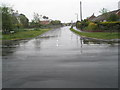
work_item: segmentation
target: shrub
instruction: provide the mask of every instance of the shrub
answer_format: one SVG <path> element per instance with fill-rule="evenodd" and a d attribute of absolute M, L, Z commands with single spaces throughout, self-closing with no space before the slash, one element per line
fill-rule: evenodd
<path fill-rule="evenodd" d="M 114 14 L 110 14 L 110 15 L 107 19 L 107 21 L 118 21 L 119 17 L 119 16 L 113 13 Z"/>
<path fill-rule="evenodd" d="M 100 29 L 104 31 L 107 31 L 105 30 L 109 31 L 114 30 L 115 31 L 119 31 L 120 29 L 120 22 L 118 21 L 116 22 L 101 22 L 98 24 L 99 28 Z"/>
<path fill-rule="evenodd" d="M 81 23 L 79 21 L 76 25 L 77 28 L 80 28 L 81 27 Z"/>
<path fill-rule="evenodd" d="M 82 20 L 84 21 L 79 22 L 81 21 L 77 21 L 76 26 L 77 28 L 82 29 L 83 29 L 88 26 L 90 22 L 87 20 Z"/>
<path fill-rule="evenodd" d="M 98 29 L 98 25 L 92 22 L 90 23 L 89 23 L 88 27 L 84 28 L 87 30 L 93 31 Z"/>

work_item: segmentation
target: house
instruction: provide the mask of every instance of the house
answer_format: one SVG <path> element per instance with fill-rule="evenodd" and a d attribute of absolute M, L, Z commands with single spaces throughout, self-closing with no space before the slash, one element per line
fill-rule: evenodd
<path fill-rule="evenodd" d="M 87 20 L 91 21 L 92 20 L 97 17 L 94 15 L 94 12 L 93 15 L 87 18 Z"/>
<path fill-rule="evenodd" d="M 109 17 L 111 14 L 115 14 L 119 16 L 120 18 L 120 9 L 116 10 L 106 13 L 108 14 L 103 14 L 91 19 L 90 20 L 90 21 L 99 22 L 104 22 L 108 20 L 106 20 L 108 16 Z M 118 19 L 118 21 L 119 21 L 119 20 Z"/>

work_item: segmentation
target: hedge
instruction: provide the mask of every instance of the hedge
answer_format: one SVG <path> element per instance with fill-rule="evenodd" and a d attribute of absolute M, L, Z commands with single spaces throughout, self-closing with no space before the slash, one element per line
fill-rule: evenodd
<path fill-rule="evenodd" d="M 102 22 L 98 23 L 98 28 L 101 30 L 106 31 L 110 31 L 108 30 L 112 31 L 110 30 L 115 31 L 120 31 L 120 22 L 116 21 L 118 22 Z"/>
<path fill-rule="evenodd" d="M 109 32 L 114 31 L 120 32 L 120 21 L 116 21 L 114 22 L 78 22 L 76 23 L 76 27 L 83 30 L 96 31 L 109 31 L 107 32 L 111 31 Z"/>

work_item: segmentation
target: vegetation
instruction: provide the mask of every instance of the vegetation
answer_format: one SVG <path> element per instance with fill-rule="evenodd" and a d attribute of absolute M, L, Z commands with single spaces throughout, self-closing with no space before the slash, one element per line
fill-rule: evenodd
<path fill-rule="evenodd" d="M 16 10 L 16 12 L 10 7 L 8 7 L 4 5 L 5 6 L 1 6 L 0 8 L 2 13 L 2 30 L 3 34 L 8 34 L 12 31 L 16 32 L 19 30 L 17 29 L 23 28 L 27 28 L 29 23 L 29 21 L 25 15 L 23 14 L 19 14 Z"/>
<path fill-rule="evenodd" d="M 35 22 L 33 19 L 31 23 L 30 21 L 30 25 L 29 28 L 39 28 L 43 25 L 40 25 L 42 24 Z"/>
<path fill-rule="evenodd" d="M 90 22 L 87 27 L 83 28 L 86 30 L 94 31 L 93 30 L 95 31 L 98 30 L 98 25 L 96 23 Z"/>
<path fill-rule="evenodd" d="M 81 32 L 74 30 L 76 29 L 71 28 L 70 30 L 82 36 L 93 38 L 102 39 L 120 39 L 119 35 L 120 37 L 120 33 L 114 32 L 115 33 L 105 32 L 90 32 L 92 33 L 85 32 Z"/>
<path fill-rule="evenodd" d="M 120 22 L 118 21 L 114 21 L 116 22 L 102 22 L 98 23 L 98 26 L 100 30 L 105 31 L 109 31 L 112 32 L 110 31 L 114 32 L 116 31 L 119 32 L 120 30 Z"/>
<path fill-rule="evenodd" d="M 21 24 L 22 22 L 22 27 L 25 28 L 27 28 L 29 25 L 29 20 L 28 19 L 24 14 L 20 14 L 19 17 Z"/>
<path fill-rule="evenodd" d="M 106 14 L 109 10 L 105 8 L 101 9 L 99 12 L 102 14 Z"/>
<path fill-rule="evenodd" d="M 62 22 L 58 20 L 55 20 L 51 21 L 51 24 L 54 25 L 60 25 L 61 23 Z"/>
<path fill-rule="evenodd" d="M 49 19 L 49 17 L 40 15 L 38 13 L 34 13 L 33 19 L 32 22 L 29 22 L 29 19 L 23 14 L 19 14 L 18 11 L 15 11 L 10 7 L 3 5 L 5 6 L 0 6 L 1 13 L 0 15 L 2 15 L 2 20 L 1 19 L 0 21 L 2 21 L 2 33 L 3 37 L 2 39 L 5 40 L 13 40 L 20 39 L 31 38 L 39 35 L 51 29 L 47 29 L 49 28 L 53 28 L 49 26 L 60 25 L 61 25 L 61 21 L 57 20 L 53 21 L 49 24 L 47 25 L 48 24 L 44 24 L 46 25 L 40 24 L 41 18 L 45 19 L 45 20 Z M 26 28 L 28 29 L 25 29 Z M 42 29 L 43 28 L 45 29 Z"/>
<path fill-rule="evenodd" d="M 42 19 L 46 20 L 43 22 L 47 21 L 46 22 L 48 21 L 49 22 L 48 18 L 49 20 L 49 17 L 40 15 L 38 13 L 34 13 L 33 19 L 31 23 L 30 21 L 30 26 L 28 27 L 33 28 L 46 28 L 53 27 L 58 25 L 62 25 L 60 20 L 53 20 L 48 24 L 41 24 L 42 21 L 40 20 Z"/>
<path fill-rule="evenodd" d="M 77 28 L 82 29 L 83 29 L 88 26 L 90 22 L 86 19 L 82 21 L 80 22 L 81 21 L 77 21 L 76 26 Z"/>
<path fill-rule="evenodd" d="M 0 7 L 2 12 L 2 25 L 3 33 L 9 33 L 11 29 L 12 31 L 13 28 L 12 19 L 11 12 L 12 14 L 12 9 L 4 6 L 5 7 Z"/>
<path fill-rule="evenodd" d="M 111 21 L 109 22 L 114 21 L 118 21 L 116 20 L 120 19 L 120 17 L 117 15 L 113 13 L 111 14 L 107 17 L 107 21 Z"/>
<path fill-rule="evenodd" d="M 42 17 L 42 15 L 37 14 L 39 13 L 34 13 L 32 22 L 30 22 L 30 26 L 28 27 L 33 28 L 40 28 L 41 27 L 40 20 Z"/>
<path fill-rule="evenodd" d="M 49 19 L 49 17 L 45 16 L 43 16 L 43 19 Z"/>
<path fill-rule="evenodd" d="M 108 12 L 108 10 L 104 8 L 102 9 L 101 9 L 100 13 L 102 14 L 98 16 L 99 17 L 93 18 L 93 21 L 88 19 L 86 19 L 82 21 L 78 21 L 76 22 L 76 26 L 79 30 L 80 29 L 84 31 L 97 32 L 120 32 L 120 18 L 119 14 L 115 13 L 117 11 Z M 102 21 L 104 22 L 101 22 Z"/>
<path fill-rule="evenodd" d="M 22 30 L 19 32 L 11 34 L 4 34 L 2 39 L 5 40 L 16 40 L 21 39 L 32 38 L 42 34 L 45 32 L 49 31 L 51 29 L 38 29 L 40 30 L 36 29 L 38 30 Z"/>
<path fill-rule="evenodd" d="M 119 32 L 120 30 L 120 21 L 116 21 L 112 22 L 114 21 L 106 22 L 92 22 L 84 20 L 81 22 L 79 20 L 76 24 L 76 26 L 77 28 L 82 30 L 85 31 L 91 31 L 98 32 L 99 31 L 104 32 L 108 31 L 106 32 Z"/>

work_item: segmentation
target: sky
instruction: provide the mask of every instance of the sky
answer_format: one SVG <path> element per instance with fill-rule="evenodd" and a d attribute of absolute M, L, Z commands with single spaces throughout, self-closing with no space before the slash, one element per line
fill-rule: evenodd
<path fill-rule="evenodd" d="M 80 21 L 80 1 L 82 1 L 82 5 L 83 19 L 85 19 L 90 16 L 94 13 L 96 16 L 100 15 L 99 11 L 103 8 L 105 8 L 109 10 L 110 11 L 119 9 L 118 8 L 118 1 L 120 1 L 120 0 L 0 0 L 0 4 L 5 4 L 9 6 L 12 6 L 14 10 L 18 10 L 19 13 L 22 13 L 26 15 L 30 21 L 33 19 L 34 12 L 44 16 L 44 15 L 49 17 L 50 19 L 55 20 L 60 20 L 64 23 L 65 21 L 65 23 L 73 21 L 74 23 L 77 19 L 77 15 L 76 15 L 77 13 L 79 17 L 78 17 Z"/>

